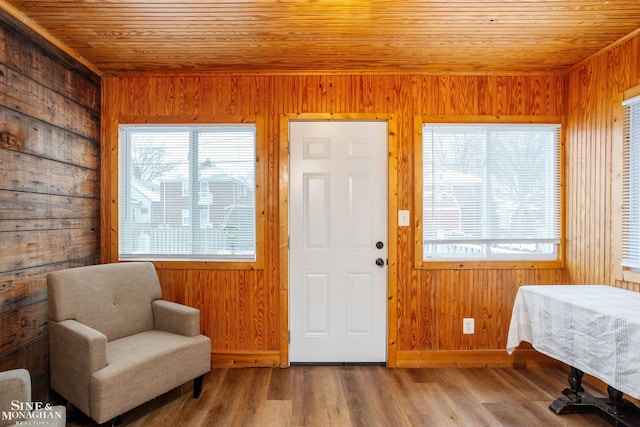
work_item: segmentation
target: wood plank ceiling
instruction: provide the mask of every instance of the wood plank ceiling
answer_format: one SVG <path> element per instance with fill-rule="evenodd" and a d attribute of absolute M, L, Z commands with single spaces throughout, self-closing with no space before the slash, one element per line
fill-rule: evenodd
<path fill-rule="evenodd" d="M 640 26 L 640 0 L 634 0 L 312 0 L 194 0 L 184 1 L 162 0 L 0 0 L 4 8 L 14 8 L 102 72 L 199 70 L 204 71 L 290 73 L 336 72 L 393 73 L 563 73 L 575 64 L 626 37 L 637 33 Z"/>

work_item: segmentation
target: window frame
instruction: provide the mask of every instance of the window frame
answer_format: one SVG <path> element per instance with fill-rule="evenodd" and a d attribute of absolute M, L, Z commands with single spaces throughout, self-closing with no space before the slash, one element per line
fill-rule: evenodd
<path fill-rule="evenodd" d="M 266 223 L 265 219 L 266 193 L 266 168 L 264 159 L 266 158 L 265 121 L 261 116 L 226 116 L 208 120 L 198 120 L 186 123 L 184 121 L 167 119 L 145 120 L 141 123 L 138 119 L 122 119 L 115 127 L 115 148 L 112 152 L 112 164 L 115 168 L 114 175 L 115 179 L 112 185 L 112 195 L 115 201 L 112 208 L 113 222 L 114 226 L 111 233 L 112 248 L 111 255 L 115 262 L 119 262 L 119 211 L 119 154 L 120 126 L 159 126 L 192 127 L 254 124 L 255 128 L 255 238 L 256 242 L 255 253 L 255 260 L 247 261 L 238 260 L 202 259 L 183 260 L 161 259 L 150 257 L 138 260 L 153 262 L 156 268 L 177 269 L 264 270 L 265 261 L 265 247 Z"/>
<path fill-rule="evenodd" d="M 615 100 L 614 119 L 614 129 L 612 149 L 613 168 L 613 180 L 612 184 L 613 190 L 612 203 L 613 201 L 612 212 L 616 213 L 612 219 L 612 225 L 611 237 L 613 249 L 613 275 L 614 279 L 622 282 L 640 283 L 640 271 L 623 265 L 624 251 L 623 229 L 625 225 L 623 216 L 625 207 L 624 205 L 625 189 L 625 156 L 626 144 L 624 131 L 625 113 L 624 103 L 633 98 L 640 96 L 640 84 L 619 93 Z"/>
<path fill-rule="evenodd" d="M 414 184 L 415 182 L 413 224 L 415 232 L 414 239 L 414 264 L 416 268 L 423 269 L 502 269 L 507 268 L 530 269 L 555 269 L 564 267 L 565 251 L 565 242 L 564 231 L 565 227 L 564 190 L 564 145 L 565 123 L 564 116 L 414 116 Z M 557 249 L 557 260 L 497 260 L 493 259 L 477 260 L 453 259 L 424 261 L 423 255 L 423 125 L 433 123 L 454 124 L 560 124 L 559 158 L 560 200 L 559 213 L 560 242 Z"/>

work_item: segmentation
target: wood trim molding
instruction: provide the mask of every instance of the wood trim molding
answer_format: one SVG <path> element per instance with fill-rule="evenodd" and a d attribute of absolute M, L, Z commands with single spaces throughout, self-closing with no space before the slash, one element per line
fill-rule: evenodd
<path fill-rule="evenodd" d="M 636 86 L 630 88 L 624 91 L 622 95 L 622 100 L 624 101 L 632 98 L 636 96 L 640 95 L 640 85 L 636 85 Z M 619 94 L 618 97 L 620 96 Z"/>
<path fill-rule="evenodd" d="M 278 367 L 280 364 L 280 353 L 276 351 L 235 351 L 213 350 L 211 354 L 211 363 L 212 367 Z"/>
<path fill-rule="evenodd" d="M 626 99 L 634 96 L 625 97 L 626 93 L 618 93 L 615 97 L 613 108 L 613 120 L 612 133 L 613 143 L 611 146 L 611 199 L 611 226 L 612 276 L 613 280 L 625 280 L 625 270 L 622 266 L 623 250 L 622 232 L 623 226 L 623 175 L 624 169 L 623 160 L 624 108 L 621 103 Z"/>
<path fill-rule="evenodd" d="M 288 279 L 289 265 L 288 261 L 289 249 L 289 220 L 288 216 L 289 202 L 289 155 L 288 151 L 289 129 L 289 116 L 281 116 L 280 120 L 279 181 L 279 234 L 278 238 L 279 242 L 279 265 L 280 279 L 279 288 L 280 298 L 279 302 L 280 312 L 280 367 L 289 367 L 289 318 Z"/>
<path fill-rule="evenodd" d="M 398 206 L 398 120 L 396 114 L 391 114 L 388 118 L 388 186 L 388 262 L 387 317 L 387 366 L 391 367 L 395 367 L 397 363 L 398 323 L 398 284 L 397 282 L 398 272 Z"/>
<path fill-rule="evenodd" d="M 559 367 L 563 364 L 555 360 L 534 350 L 516 350 L 512 355 L 508 355 L 505 350 L 463 350 L 441 351 L 397 351 L 397 367 L 402 368 L 420 368 L 451 367 Z"/>

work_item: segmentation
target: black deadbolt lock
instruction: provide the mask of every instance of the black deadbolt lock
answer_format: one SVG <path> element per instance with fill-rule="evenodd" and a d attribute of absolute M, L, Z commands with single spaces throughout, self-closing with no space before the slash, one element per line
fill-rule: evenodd
<path fill-rule="evenodd" d="M 376 244 L 376 248 L 378 249 L 382 249 L 384 246 L 383 242 L 379 241 Z"/>

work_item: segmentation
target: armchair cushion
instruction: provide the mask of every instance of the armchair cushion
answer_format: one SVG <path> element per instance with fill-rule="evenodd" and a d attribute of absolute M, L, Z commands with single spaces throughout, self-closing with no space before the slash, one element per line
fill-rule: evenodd
<path fill-rule="evenodd" d="M 176 387 L 176 377 L 194 378 L 210 370 L 211 347 L 209 339 L 204 336 L 189 337 L 159 330 L 152 330 L 107 343 L 107 366 L 94 374 L 91 379 L 89 396 L 91 396 L 90 411 L 92 418 L 107 420 L 119 415 L 122 407 L 135 407 L 148 401 L 150 396 L 158 395 L 156 390 L 168 391 Z"/>

